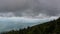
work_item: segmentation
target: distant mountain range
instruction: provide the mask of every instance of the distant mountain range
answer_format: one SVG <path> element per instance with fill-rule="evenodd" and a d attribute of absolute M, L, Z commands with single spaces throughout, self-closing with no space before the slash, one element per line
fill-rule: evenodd
<path fill-rule="evenodd" d="M 13 30 L 6 32 L 2 32 L 2 34 L 60 34 L 60 18 L 56 19 L 58 20 L 55 20 L 43 23 L 44 24 L 39 24 L 34 26 L 22 29 L 17 30 Z"/>

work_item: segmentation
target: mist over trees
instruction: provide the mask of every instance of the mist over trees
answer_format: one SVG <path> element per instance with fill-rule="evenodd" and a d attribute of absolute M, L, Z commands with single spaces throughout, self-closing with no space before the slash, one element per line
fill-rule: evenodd
<path fill-rule="evenodd" d="M 55 20 L 43 23 L 44 24 L 39 24 L 34 26 L 22 29 L 21 29 L 14 31 L 14 30 L 6 32 L 2 32 L 1 34 L 60 34 L 60 18 L 56 19 L 58 20 Z"/>

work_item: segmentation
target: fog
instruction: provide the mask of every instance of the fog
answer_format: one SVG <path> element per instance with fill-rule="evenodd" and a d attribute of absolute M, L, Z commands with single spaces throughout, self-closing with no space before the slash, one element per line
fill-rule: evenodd
<path fill-rule="evenodd" d="M 0 0 L 0 32 L 2 32 L 2 31 L 12 30 L 12 29 L 19 29 L 19 28 L 27 27 L 27 26 L 30 26 L 30 25 L 32 26 L 32 25 L 35 25 L 39 23 L 47 22 L 47 21 L 53 20 L 53 19 L 57 19 L 58 17 L 60 17 L 60 0 Z M 25 25 L 30 23 L 30 25 Z M 33 24 L 31 25 L 31 24 Z M 24 23 L 25 23 L 25 24 Z"/>

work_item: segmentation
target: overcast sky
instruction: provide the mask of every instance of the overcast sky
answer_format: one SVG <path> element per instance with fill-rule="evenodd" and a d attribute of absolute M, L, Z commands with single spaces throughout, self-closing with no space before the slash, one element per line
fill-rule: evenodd
<path fill-rule="evenodd" d="M 39 18 L 44 17 L 56 16 L 60 16 L 60 0 L 0 0 L 0 16 L 5 17 L 35 17 Z"/>
<path fill-rule="evenodd" d="M 29 25 L 25 25 L 28 23 L 38 23 L 39 22 L 40 23 L 48 21 L 55 19 L 57 19 L 60 15 L 60 0 L 0 0 L 0 32 L 13 29 L 17 29 L 21 27 L 25 27 Z M 40 18 L 41 19 L 36 19 L 36 18 Z M 22 24 L 25 23 L 26 23 L 26 24 Z M 3 17 L 4 17 L 4 18 L 3 19 Z M 31 26 L 31 25 L 30 24 L 30 26 Z"/>

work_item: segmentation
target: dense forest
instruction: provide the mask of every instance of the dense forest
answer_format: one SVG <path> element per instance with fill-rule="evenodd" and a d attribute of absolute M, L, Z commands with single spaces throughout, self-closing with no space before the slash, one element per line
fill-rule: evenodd
<path fill-rule="evenodd" d="M 14 32 L 14 30 L 7 32 L 0 33 L 3 34 L 60 34 L 60 18 L 56 19 L 58 20 L 55 20 L 43 23 L 44 24 L 40 24 L 30 27 L 18 30 L 15 30 Z"/>

